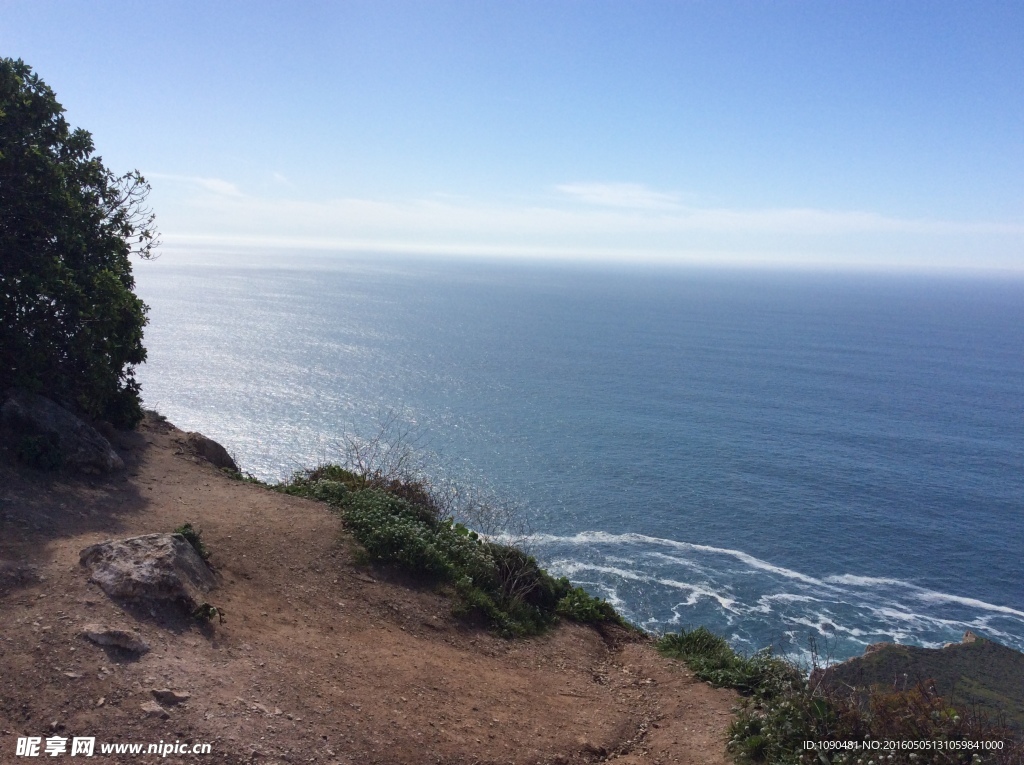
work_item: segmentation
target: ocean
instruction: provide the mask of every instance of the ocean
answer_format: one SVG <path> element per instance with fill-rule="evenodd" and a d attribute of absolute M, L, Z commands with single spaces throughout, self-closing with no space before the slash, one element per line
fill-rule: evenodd
<path fill-rule="evenodd" d="M 793 658 L 848 658 L 879 640 L 938 647 L 969 630 L 1024 651 L 1024 279 L 756 271 L 329 256 L 300 253 L 214 255 L 170 253 L 135 268 L 138 292 L 152 308 L 145 339 L 150 359 L 138 370 L 145 402 L 185 430 L 199 430 L 227 446 L 243 469 L 265 480 L 285 479 L 293 470 L 340 458 L 346 437 L 371 437 L 389 420 L 439 483 L 458 484 L 516 509 L 522 541 L 543 564 L 612 602 L 627 618 L 655 632 L 706 625 L 746 653 L 768 646 Z"/>

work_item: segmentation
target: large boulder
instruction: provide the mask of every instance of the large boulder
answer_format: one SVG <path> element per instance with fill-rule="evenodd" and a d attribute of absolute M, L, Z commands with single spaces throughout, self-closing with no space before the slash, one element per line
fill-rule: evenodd
<path fill-rule="evenodd" d="M 216 585 L 216 577 L 202 558 L 182 534 L 148 534 L 121 540 L 109 540 L 83 549 L 80 554 L 80 563 L 91 571 L 90 580 L 99 585 L 109 596 L 135 601 L 177 601 L 190 610 L 194 610 L 205 601 L 205 594 Z"/>
<path fill-rule="evenodd" d="M 238 468 L 233 459 L 224 447 L 215 441 L 197 432 L 188 432 L 185 437 L 185 443 L 194 454 L 205 459 L 218 468 L 226 468 L 238 473 Z"/>
<path fill-rule="evenodd" d="M 105 473 L 123 469 L 124 463 L 105 438 L 94 428 L 51 400 L 39 395 L 22 391 L 11 391 L 0 409 L 0 419 L 5 427 L 22 437 L 44 437 L 54 444 L 64 465 L 84 472 Z"/>

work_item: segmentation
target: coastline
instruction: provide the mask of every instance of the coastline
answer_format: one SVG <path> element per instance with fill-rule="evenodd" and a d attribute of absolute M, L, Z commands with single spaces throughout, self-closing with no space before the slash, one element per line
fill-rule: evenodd
<path fill-rule="evenodd" d="M 727 762 L 725 742 L 736 694 L 701 683 L 679 662 L 659 656 L 652 644 L 566 622 L 540 637 L 510 641 L 453 617 L 449 599 L 394 569 L 363 563 L 336 516 L 324 505 L 235 480 L 185 449 L 185 433 L 150 417 L 135 432 L 118 436 L 126 471 L 108 478 L 37 474 L 3 462 L 5 535 L 0 543 L 2 605 L 12 617 L 0 650 L 0 750 L 12 749 L 18 736 L 77 735 L 112 741 L 186 740 L 213 743 L 218 762 L 406 763 L 551 762 Z M 180 614 L 134 609 L 114 601 L 90 582 L 78 559 L 81 549 L 106 539 L 170 531 L 188 520 L 200 529 L 222 583 L 208 598 L 225 614 L 225 623 L 199 624 Z M 88 642 L 81 631 L 95 621 L 133 631 L 153 647 L 135 658 Z M 161 687 L 188 693 L 189 700 L 153 716 L 142 708 Z"/>

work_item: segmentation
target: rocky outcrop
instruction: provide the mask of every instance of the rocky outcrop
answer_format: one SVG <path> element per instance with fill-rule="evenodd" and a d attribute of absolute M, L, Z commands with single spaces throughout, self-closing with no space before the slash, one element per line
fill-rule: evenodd
<path fill-rule="evenodd" d="M 136 601 L 176 601 L 192 611 L 205 601 L 205 594 L 216 585 L 216 577 L 201 557 L 181 534 L 151 534 L 122 540 L 111 540 L 93 545 L 82 550 L 80 554 L 80 563 L 91 571 L 90 580 L 99 585 L 109 596 Z"/>
<path fill-rule="evenodd" d="M 890 643 L 872 644 L 862 655 L 814 672 L 811 677 L 812 684 L 822 683 L 828 686 L 864 689 L 880 685 L 896 690 L 906 690 L 920 683 L 934 686 L 938 693 L 976 707 L 992 717 L 1005 716 L 1007 723 L 1024 731 L 1024 654 L 967 630 L 960 642 L 947 644 L 944 648 L 926 648 Z"/>
<path fill-rule="evenodd" d="M 197 456 L 205 459 L 218 468 L 227 469 L 238 472 L 238 468 L 235 462 L 225 448 L 215 441 L 197 432 L 190 432 L 185 435 L 185 444 L 190 451 Z"/>
<path fill-rule="evenodd" d="M 123 469 L 124 463 L 105 438 L 94 428 L 51 400 L 42 396 L 22 391 L 10 391 L 6 400 L 0 409 L 0 419 L 5 427 L 20 437 L 43 437 L 49 439 L 59 451 L 61 462 L 68 467 L 85 472 L 106 473 Z"/>

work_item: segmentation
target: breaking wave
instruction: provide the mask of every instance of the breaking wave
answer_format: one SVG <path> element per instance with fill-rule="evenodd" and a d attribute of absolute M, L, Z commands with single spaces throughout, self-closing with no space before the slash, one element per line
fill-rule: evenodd
<path fill-rule="evenodd" d="M 630 619 L 651 631 L 667 631 L 704 625 L 726 636 L 741 650 L 753 650 L 770 645 L 787 656 L 806 660 L 812 652 L 838 660 L 862 653 L 867 644 L 885 641 L 935 647 L 960 640 L 967 629 L 1024 651 L 1024 611 L 974 598 L 932 590 L 905 580 L 845 573 L 817 577 L 771 563 L 743 551 L 631 533 L 616 534 L 600 531 L 583 531 L 572 535 L 534 534 L 522 540 L 554 574 L 566 576 L 609 600 Z"/>

